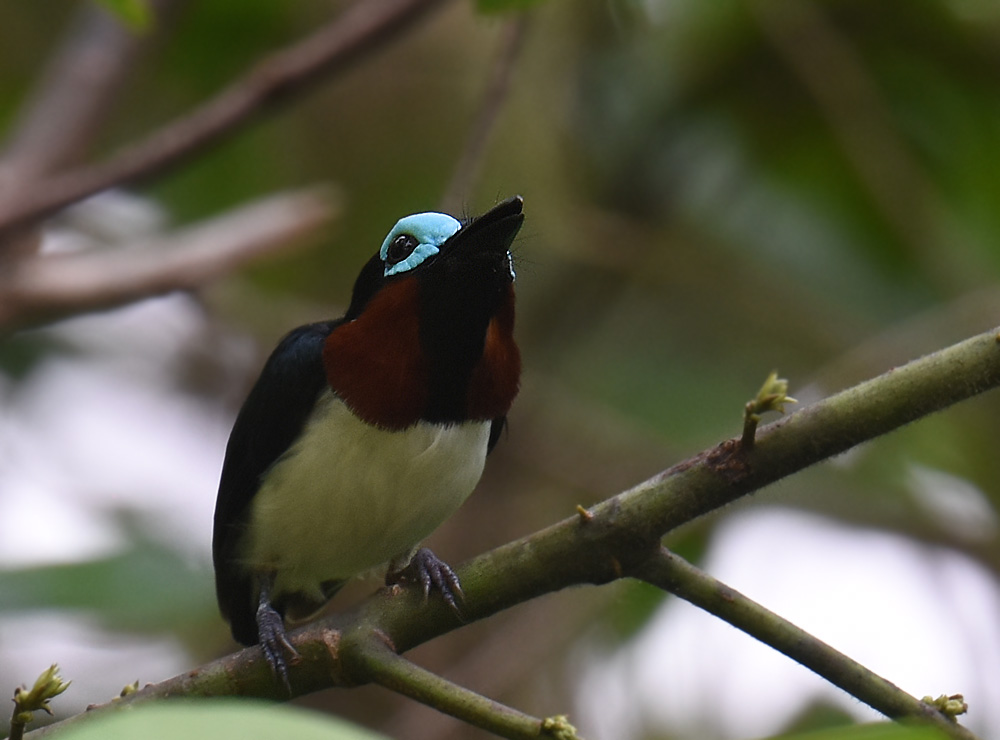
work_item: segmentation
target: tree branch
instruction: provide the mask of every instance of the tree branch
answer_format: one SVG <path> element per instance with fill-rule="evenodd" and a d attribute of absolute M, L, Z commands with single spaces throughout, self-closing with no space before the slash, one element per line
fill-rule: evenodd
<path fill-rule="evenodd" d="M 76 254 L 40 255 L 19 260 L 0 274 L 0 328 L 18 326 L 85 312 L 117 307 L 147 297 L 202 286 L 250 262 L 297 244 L 313 234 L 333 216 L 337 206 L 326 190 L 315 188 L 271 196 L 147 244 Z"/>
<path fill-rule="evenodd" d="M 400 653 L 455 629 L 541 595 L 574 585 L 607 583 L 637 571 L 660 554 L 660 538 L 668 531 L 815 463 L 944 408 L 1000 385 L 1000 327 L 897 368 L 814 404 L 758 430 L 754 447 L 747 452 L 735 438 L 678 464 L 631 489 L 538 532 L 478 556 L 459 569 L 465 595 L 461 620 L 439 600 L 426 601 L 414 590 L 382 589 L 355 609 L 320 620 L 293 632 L 290 637 L 304 659 L 291 670 L 293 696 L 332 686 L 356 685 L 372 680 L 340 635 L 366 633 L 379 636 Z M 280 682 L 271 674 L 259 648 L 249 648 L 184 675 L 144 688 L 117 705 L 180 694 L 199 696 L 232 695 L 289 698 Z"/>
<path fill-rule="evenodd" d="M 80 159 L 88 149 L 112 107 L 112 103 L 127 76 L 134 67 L 134 60 L 148 44 L 153 35 L 141 36 L 131 32 L 107 11 L 93 4 L 83 4 L 78 9 L 62 42 L 14 120 L 0 162 L 0 205 L 16 200 L 21 192 L 30 192 L 33 184 L 43 177 Z M 41 234 L 34 227 L 15 231 L 0 242 L 0 257 L 10 261 L 36 253 L 41 243 Z M 151 7 L 158 18 L 162 18 L 182 0 L 154 0 Z"/>
<path fill-rule="evenodd" d="M 918 719 L 935 725 L 949 737 L 958 740 L 976 740 L 970 731 L 947 718 L 935 708 L 917 699 L 832 647 L 663 548 L 654 556 L 637 568 L 634 576 L 690 602 L 786 655 L 891 719 Z"/>
<path fill-rule="evenodd" d="M 381 46 L 438 5 L 442 0 L 358 0 L 333 21 L 309 37 L 262 60 L 243 77 L 191 113 L 168 124 L 123 150 L 106 162 L 48 178 L 33 184 L 30 191 L 13 200 L 0 203 L 0 238 L 5 236 L 69 204 L 113 186 L 131 183 L 159 173 L 229 134 L 265 109 L 285 100 L 322 75 L 344 70 L 361 56 Z"/>
<path fill-rule="evenodd" d="M 1000 327 L 996 328 L 898 368 L 804 408 L 758 430 L 752 451 L 744 452 L 734 438 L 671 467 L 648 480 L 591 508 L 585 516 L 579 514 L 470 560 L 459 572 L 466 597 L 463 613 L 466 622 L 482 618 L 541 595 L 576 584 L 610 582 L 658 552 L 663 534 L 800 470 L 958 402 L 1000 385 Z M 458 622 L 445 608 L 433 604 L 417 618 L 403 609 L 386 609 L 376 622 L 402 652 L 457 627 Z"/>

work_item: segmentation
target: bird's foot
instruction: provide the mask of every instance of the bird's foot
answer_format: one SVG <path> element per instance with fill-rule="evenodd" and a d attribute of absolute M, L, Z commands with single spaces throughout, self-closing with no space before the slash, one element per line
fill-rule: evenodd
<path fill-rule="evenodd" d="M 257 609 L 256 618 L 260 646 L 273 674 L 281 679 L 290 695 L 292 691 L 289 680 L 288 661 L 294 663 L 300 661 L 300 656 L 287 637 L 282 616 L 269 602 L 262 600 Z"/>
<path fill-rule="evenodd" d="M 432 589 L 440 592 L 443 600 L 457 615 L 462 616 L 456 601 L 464 597 L 459 579 L 450 566 L 439 558 L 428 548 L 421 548 L 414 555 L 406 566 L 397 570 L 390 569 L 386 576 L 386 584 L 390 586 L 405 581 L 411 581 L 420 584 L 426 602 Z"/>

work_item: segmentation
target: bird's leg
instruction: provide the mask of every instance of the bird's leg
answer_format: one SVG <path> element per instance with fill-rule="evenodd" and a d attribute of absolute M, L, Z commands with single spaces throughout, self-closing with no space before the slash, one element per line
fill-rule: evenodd
<path fill-rule="evenodd" d="M 426 601 L 432 589 L 439 591 L 443 599 L 457 615 L 461 616 L 456 599 L 464 598 L 459 579 L 450 566 L 438 558 L 429 548 L 420 548 L 407 563 L 398 559 L 393 560 L 386 575 L 386 585 L 390 586 L 406 581 L 412 581 L 420 584 Z"/>
<path fill-rule="evenodd" d="M 274 573 L 266 573 L 258 576 L 259 597 L 256 618 L 259 642 L 265 657 L 274 674 L 280 678 L 291 694 L 286 655 L 294 662 L 299 661 L 299 654 L 286 637 L 283 616 L 271 603 L 270 596 L 274 578 Z"/>

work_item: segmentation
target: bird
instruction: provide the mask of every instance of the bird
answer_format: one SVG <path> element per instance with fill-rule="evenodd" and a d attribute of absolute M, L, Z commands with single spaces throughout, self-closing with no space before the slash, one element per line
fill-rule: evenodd
<path fill-rule="evenodd" d="M 515 195 L 477 217 L 460 220 L 440 212 L 418 213 L 399 219 L 357 277 L 345 316 L 298 327 L 283 337 L 265 363 L 236 418 L 226 447 L 214 516 L 213 555 L 218 605 L 236 641 L 247 646 L 259 644 L 273 673 L 289 687 L 289 663 L 300 659 L 286 635 L 286 622 L 313 616 L 349 579 L 387 564 L 386 585 L 416 583 L 427 597 L 434 590 L 455 610 L 463 592 L 455 571 L 420 543 L 459 508 L 477 485 L 487 457 L 500 438 L 520 384 L 521 358 L 514 336 L 516 274 L 510 249 L 524 219 L 523 198 Z"/>

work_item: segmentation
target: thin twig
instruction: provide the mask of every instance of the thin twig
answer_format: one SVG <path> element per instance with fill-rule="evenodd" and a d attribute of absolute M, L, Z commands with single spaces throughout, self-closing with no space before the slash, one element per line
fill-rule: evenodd
<path fill-rule="evenodd" d="M 134 61 L 151 36 L 140 36 L 123 27 L 121 23 L 104 9 L 91 2 L 78 8 L 61 43 L 14 120 L 0 163 L 0 204 L 12 202 L 31 190 L 33 183 L 63 167 L 75 163 L 84 156 L 108 114 L 124 79 L 135 66 Z M 0 257 L 11 262 L 37 252 L 42 240 L 38 229 L 29 227 L 18 230 L 0 241 Z M 179 0 L 155 0 L 154 9 L 159 16 Z"/>
<path fill-rule="evenodd" d="M 508 23 L 504 30 L 499 51 L 493 65 L 490 79 L 487 85 L 477 117 L 471 129 L 440 204 L 441 210 L 446 213 L 457 213 L 462 211 L 478 177 L 493 130 L 509 94 L 511 80 L 516 62 L 520 55 L 528 24 L 528 15 L 523 13 Z"/>
<path fill-rule="evenodd" d="M 0 172 L 15 172 L 19 188 L 24 188 L 24 178 L 34 179 L 75 163 L 86 153 L 112 108 L 112 103 L 124 80 L 135 67 L 135 57 L 157 38 L 155 34 L 138 34 L 125 27 L 121 21 L 97 4 L 87 3 L 78 7 L 62 41 L 17 116 L 0 162 Z M 159 19 L 179 0 L 156 0 L 152 7 Z M 0 173 L 0 184 L 6 179 Z"/>
<path fill-rule="evenodd" d="M 399 656 L 374 635 L 367 635 L 351 654 L 351 665 L 359 664 L 366 677 L 376 683 L 496 735 L 513 740 L 536 740 L 542 734 L 543 720 L 531 716 L 492 700 L 447 680 Z"/>
<path fill-rule="evenodd" d="M 22 326 L 26 323 L 120 306 L 140 299 L 178 290 L 188 290 L 208 283 L 252 261 L 299 244 L 312 235 L 333 216 L 336 205 L 325 189 L 314 188 L 269 197 L 158 239 L 152 243 L 78 254 L 41 255 L 21 260 L 0 275 L 0 327 Z"/>
<path fill-rule="evenodd" d="M 69 204 L 113 186 L 136 182 L 160 173 L 229 134 L 261 112 L 280 103 L 323 75 L 341 71 L 365 54 L 379 48 L 444 0 L 359 0 L 330 23 L 309 37 L 264 59 L 229 87 L 190 113 L 162 127 L 141 140 L 125 148 L 108 161 L 43 180 L 15 201 L 0 204 L 0 237 Z"/>
<path fill-rule="evenodd" d="M 896 720 L 911 719 L 934 724 L 949 737 L 958 740 L 975 740 L 975 735 L 931 706 L 915 698 L 864 666 L 667 550 L 662 548 L 657 554 L 638 567 L 633 575 L 655 586 L 686 600 L 781 652 L 886 716 Z"/>
<path fill-rule="evenodd" d="M 534 666 L 541 667 L 554 664 L 587 629 L 599 612 L 606 612 L 610 599 L 618 599 L 611 591 L 588 593 L 589 599 L 577 593 L 571 604 L 556 605 L 542 600 L 529 603 L 491 619 L 489 631 L 480 630 L 475 637 L 475 649 L 464 649 L 459 645 L 447 665 L 439 667 L 452 681 L 461 685 L 475 685 L 477 690 L 490 695 L 524 694 L 526 673 L 525 656 L 530 656 Z M 405 737 L 409 740 L 441 740 L 464 734 L 462 727 L 443 714 L 431 717 L 416 703 L 404 703 L 379 728 L 390 737 Z M 510 650 L 516 644 L 517 650 Z"/>

